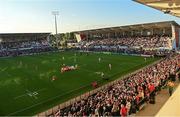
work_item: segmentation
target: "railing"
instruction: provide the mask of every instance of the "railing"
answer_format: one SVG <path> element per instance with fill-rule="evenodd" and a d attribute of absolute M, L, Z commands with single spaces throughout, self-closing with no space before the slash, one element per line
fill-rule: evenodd
<path fill-rule="evenodd" d="M 46 116 L 54 114 L 57 112 L 58 112 L 59 109 L 62 109 L 67 107 L 75 103 L 76 102 L 77 102 L 83 99 L 86 99 L 90 96 L 98 92 L 99 91 L 100 91 L 109 87 L 116 84 L 121 80 L 137 73 L 143 69 L 145 69 L 146 68 L 154 65 L 161 61 L 163 59 L 159 59 L 161 60 L 156 61 L 153 63 L 149 65 L 137 70 L 133 72 L 128 74 L 121 77 L 116 80 L 110 82 L 102 86 L 90 91 L 83 94 L 67 101 L 56 106 L 44 112 L 40 113 L 34 116 Z"/>

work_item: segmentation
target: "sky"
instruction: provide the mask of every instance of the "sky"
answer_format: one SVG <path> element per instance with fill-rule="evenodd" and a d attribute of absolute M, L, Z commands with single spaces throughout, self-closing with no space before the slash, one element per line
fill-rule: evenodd
<path fill-rule="evenodd" d="M 16 33 L 39 32 L 50 32 L 55 33 L 54 18 L 51 11 L 59 11 L 59 14 L 57 18 L 58 29 L 58 33 L 61 33 L 81 30 L 108 27 L 136 24 L 155 22 L 166 21 L 171 21 L 173 20 L 180 24 L 180 19 L 176 17 L 166 14 L 143 5 L 137 3 L 130 0 L 0 0 L 0 33 Z"/>

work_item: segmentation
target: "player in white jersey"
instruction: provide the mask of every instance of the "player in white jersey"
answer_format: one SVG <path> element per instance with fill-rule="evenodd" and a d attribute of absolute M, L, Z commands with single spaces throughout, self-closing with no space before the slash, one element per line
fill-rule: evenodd
<path fill-rule="evenodd" d="M 111 70 L 112 69 L 112 65 L 110 63 L 109 65 L 109 69 Z"/>
<path fill-rule="evenodd" d="M 98 62 L 99 60 L 99 64 L 101 62 L 101 58 L 99 56 Z"/>
<path fill-rule="evenodd" d="M 145 63 L 147 60 L 146 56 L 144 59 Z"/>

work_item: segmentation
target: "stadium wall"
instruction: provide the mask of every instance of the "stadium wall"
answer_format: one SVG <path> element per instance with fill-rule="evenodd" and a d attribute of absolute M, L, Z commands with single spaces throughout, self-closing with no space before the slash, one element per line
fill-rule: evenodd
<path fill-rule="evenodd" d="M 164 117 L 162 116 L 166 117 L 164 116 L 169 117 L 180 117 L 180 84 L 173 94 L 168 100 L 165 104 L 160 110 L 157 114 L 156 117 Z"/>

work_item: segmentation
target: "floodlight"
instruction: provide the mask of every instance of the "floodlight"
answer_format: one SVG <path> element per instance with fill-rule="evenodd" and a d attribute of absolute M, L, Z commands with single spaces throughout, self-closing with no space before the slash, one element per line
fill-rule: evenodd
<path fill-rule="evenodd" d="M 55 28 L 56 36 L 58 32 L 57 31 L 57 19 L 56 18 L 58 14 L 59 16 L 59 11 L 52 11 L 52 15 L 54 15 L 55 19 Z"/>

